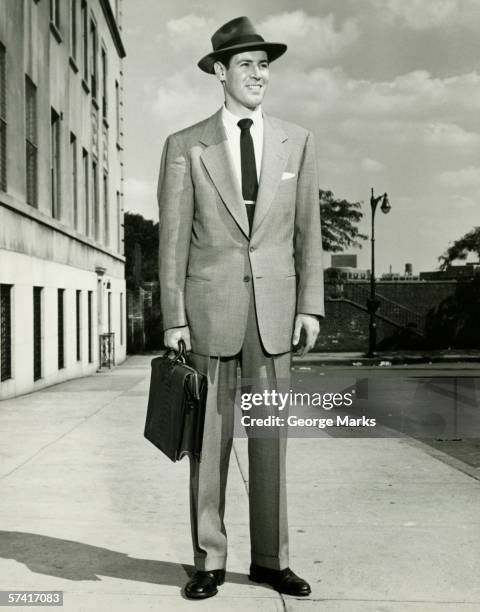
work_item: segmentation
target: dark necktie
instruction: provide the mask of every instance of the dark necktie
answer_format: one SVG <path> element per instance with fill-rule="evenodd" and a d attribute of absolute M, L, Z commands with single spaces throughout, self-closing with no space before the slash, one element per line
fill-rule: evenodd
<path fill-rule="evenodd" d="M 252 137 L 250 132 L 250 128 L 253 123 L 252 119 L 246 118 L 238 121 L 237 125 L 241 129 L 240 140 L 241 164 L 242 186 L 242 192 L 243 198 L 246 204 L 246 209 L 249 222 L 250 232 L 252 228 L 256 197 L 257 199 L 258 183 L 255 156 L 254 147 Z"/>

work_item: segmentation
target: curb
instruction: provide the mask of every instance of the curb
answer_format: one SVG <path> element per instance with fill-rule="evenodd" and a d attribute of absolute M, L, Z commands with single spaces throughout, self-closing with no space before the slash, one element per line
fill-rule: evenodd
<path fill-rule="evenodd" d="M 293 356 L 292 361 L 294 365 L 310 366 L 314 365 L 319 366 L 349 366 L 353 367 L 370 366 L 386 367 L 402 365 L 435 364 L 441 363 L 446 364 L 480 364 L 480 355 L 418 355 L 392 355 L 386 354 L 374 358 L 370 358 L 361 356 L 354 356 L 344 357 L 340 356 L 312 353 L 305 357 Z"/>

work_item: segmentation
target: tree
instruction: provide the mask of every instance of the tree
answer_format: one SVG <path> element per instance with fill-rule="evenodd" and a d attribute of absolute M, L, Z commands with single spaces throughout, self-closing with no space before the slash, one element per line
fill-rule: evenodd
<path fill-rule="evenodd" d="M 360 240 L 365 240 L 367 236 L 359 232 L 357 225 L 363 217 L 363 213 L 359 210 L 361 207 L 361 202 L 350 202 L 344 199 L 335 199 L 332 192 L 320 189 L 319 194 L 322 225 L 322 246 L 325 251 L 334 252 L 342 251 L 346 248 L 351 247 L 361 248 Z"/>
<path fill-rule="evenodd" d="M 469 253 L 476 253 L 476 254 L 480 260 L 480 226 L 476 226 L 469 232 L 454 242 L 438 259 L 438 260 L 442 262 L 439 269 L 444 270 L 450 266 L 455 260 L 465 260 Z"/>
<path fill-rule="evenodd" d="M 144 219 L 142 215 L 126 212 L 124 216 L 124 233 L 125 255 L 126 260 L 125 269 L 125 275 L 128 288 L 134 288 L 137 284 L 137 279 L 141 282 L 149 282 L 158 280 L 158 221 L 156 224 L 151 220 Z M 136 270 L 136 264 L 140 264 L 140 269 Z"/>

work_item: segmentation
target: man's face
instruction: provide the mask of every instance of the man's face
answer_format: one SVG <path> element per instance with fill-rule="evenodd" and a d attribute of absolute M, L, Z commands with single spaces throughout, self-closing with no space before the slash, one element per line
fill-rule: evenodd
<path fill-rule="evenodd" d="M 233 55 L 230 60 L 229 68 L 225 69 L 222 64 L 221 72 L 225 85 L 225 94 L 227 109 L 242 111 L 241 107 L 253 110 L 261 104 L 268 84 L 269 76 L 269 65 L 267 53 L 261 49 L 254 51 L 248 51 Z M 219 72 L 216 69 L 217 77 Z"/>

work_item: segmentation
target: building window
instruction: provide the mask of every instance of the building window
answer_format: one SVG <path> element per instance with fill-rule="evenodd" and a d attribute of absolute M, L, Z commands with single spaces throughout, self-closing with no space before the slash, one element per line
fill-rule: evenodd
<path fill-rule="evenodd" d="M 103 220 L 104 228 L 104 241 L 105 245 L 109 245 L 110 238 L 109 233 L 109 221 L 110 223 L 109 214 L 109 204 L 108 181 L 108 174 L 105 169 L 103 172 L 103 200 L 104 216 Z"/>
<path fill-rule="evenodd" d="M 11 311 L 11 285 L 4 284 L 0 284 L 0 381 L 2 382 L 12 377 L 11 359 L 12 355 L 11 330 L 12 330 Z"/>
<path fill-rule="evenodd" d="M 90 51 L 91 55 L 90 60 L 90 76 L 91 78 L 90 83 L 92 98 L 97 99 L 98 75 L 97 52 L 98 45 L 97 30 L 95 21 L 92 18 L 90 21 Z"/>
<path fill-rule="evenodd" d="M 27 75 L 25 81 L 25 112 L 26 134 L 26 203 L 37 208 L 38 202 L 38 181 L 37 158 L 37 110 L 36 87 Z"/>
<path fill-rule="evenodd" d="M 82 294 L 81 290 L 76 290 L 76 360 L 81 362 L 81 294 Z"/>
<path fill-rule="evenodd" d="M 116 197 L 117 219 L 117 252 L 121 254 L 122 252 L 122 219 L 121 200 L 121 196 L 120 191 L 116 190 Z"/>
<path fill-rule="evenodd" d="M 86 84 L 88 81 L 88 12 L 87 3 L 83 0 L 81 6 L 81 16 L 82 38 L 82 51 L 83 73 L 83 78 Z"/>
<path fill-rule="evenodd" d="M 120 345 L 123 345 L 124 339 L 124 312 L 123 297 L 123 293 L 120 293 L 120 310 L 119 308 L 120 316 Z"/>
<path fill-rule="evenodd" d="M 103 118 L 106 119 L 107 115 L 107 81 L 108 77 L 107 56 L 106 50 L 102 45 L 101 56 L 102 80 L 102 110 Z"/>
<path fill-rule="evenodd" d="M 82 201 L 84 210 L 85 228 L 85 234 L 89 236 L 90 228 L 90 219 L 89 200 L 90 202 L 89 193 L 89 167 L 88 152 L 84 149 L 82 149 L 82 188 L 83 194 Z"/>
<path fill-rule="evenodd" d="M 7 191 L 7 133 L 6 100 L 6 49 L 0 42 L 0 190 Z"/>
<path fill-rule="evenodd" d="M 33 362 L 34 368 L 33 367 L 34 382 L 42 377 L 42 302 L 42 287 L 33 287 Z"/>
<path fill-rule="evenodd" d="M 115 110 L 116 116 L 115 114 L 116 128 L 116 139 L 118 145 L 120 142 L 120 90 L 118 81 L 115 81 Z"/>
<path fill-rule="evenodd" d="M 71 176 L 73 216 L 73 220 L 74 228 L 78 229 L 79 224 L 78 213 L 78 185 L 77 162 L 77 140 L 75 135 L 72 132 L 70 135 L 70 147 L 71 169 Z"/>
<path fill-rule="evenodd" d="M 92 158 L 92 194 L 93 214 L 93 218 L 94 230 L 92 233 L 96 240 L 100 240 L 99 231 L 99 208 L 98 177 L 98 165 L 96 160 Z"/>
<path fill-rule="evenodd" d="M 58 348 L 58 369 L 63 369 L 65 366 L 64 333 L 65 333 L 64 326 L 64 297 L 65 289 L 58 289 L 57 294 L 57 326 Z"/>
<path fill-rule="evenodd" d="M 77 0 L 70 0 L 70 40 L 71 56 L 75 61 L 77 58 Z"/>
<path fill-rule="evenodd" d="M 51 213 L 54 218 L 60 218 L 60 117 L 52 107 L 51 112 L 51 149 L 50 162 L 51 184 Z"/>
<path fill-rule="evenodd" d="M 111 297 L 112 293 L 113 292 L 109 291 L 107 297 L 107 319 L 108 329 L 108 333 L 111 333 Z"/>
<path fill-rule="evenodd" d="M 91 363 L 93 362 L 93 331 L 92 327 L 93 323 L 92 312 L 92 308 L 93 292 L 88 290 L 88 294 L 87 315 L 88 319 L 87 323 L 88 329 L 88 362 Z"/>
<path fill-rule="evenodd" d="M 50 20 L 57 29 L 60 30 L 60 0 L 50 0 Z"/>

